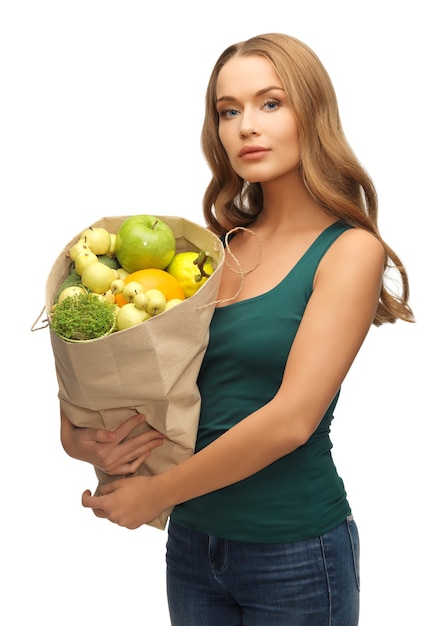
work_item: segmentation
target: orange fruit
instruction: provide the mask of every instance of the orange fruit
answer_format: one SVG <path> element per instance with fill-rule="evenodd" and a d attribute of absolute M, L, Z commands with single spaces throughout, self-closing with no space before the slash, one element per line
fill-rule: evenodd
<path fill-rule="evenodd" d="M 125 284 L 135 281 L 142 285 L 144 291 L 151 289 L 157 289 L 163 292 L 167 301 L 176 298 L 185 299 L 184 291 L 176 279 L 166 271 L 160 269 L 150 268 L 138 270 L 126 276 L 124 280 Z M 116 294 L 116 304 L 121 307 L 127 302 L 121 294 Z"/>

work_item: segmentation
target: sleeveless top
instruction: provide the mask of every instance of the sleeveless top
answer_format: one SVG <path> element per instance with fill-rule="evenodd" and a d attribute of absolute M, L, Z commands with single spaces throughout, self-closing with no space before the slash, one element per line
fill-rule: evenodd
<path fill-rule="evenodd" d="M 202 400 L 196 447 L 198 452 L 237 423 L 272 399 L 279 388 L 290 349 L 312 291 L 315 272 L 324 254 L 335 240 L 351 226 L 337 221 L 322 232 L 281 282 L 271 290 L 261 295 L 215 309 L 210 328 L 210 341 L 199 372 L 198 384 Z M 316 430 L 305 444 L 246 479 L 176 506 L 170 516 L 177 524 L 229 540 L 266 543 L 296 541 L 320 535 L 336 527 L 351 513 L 343 482 L 338 475 L 331 453 L 330 427 L 338 397 L 339 390 Z"/>

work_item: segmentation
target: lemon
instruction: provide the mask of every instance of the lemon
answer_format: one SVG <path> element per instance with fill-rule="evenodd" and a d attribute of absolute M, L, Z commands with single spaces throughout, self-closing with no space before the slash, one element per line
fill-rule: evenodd
<path fill-rule="evenodd" d="M 213 272 L 213 267 L 206 252 L 202 251 L 200 252 L 181 252 L 176 254 L 166 270 L 169 273 L 175 278 L 181 287 L 184 293 L 186 298 L 188 298 L 195 294 L 200 287 L 205 283 L 207 279 Z"/>

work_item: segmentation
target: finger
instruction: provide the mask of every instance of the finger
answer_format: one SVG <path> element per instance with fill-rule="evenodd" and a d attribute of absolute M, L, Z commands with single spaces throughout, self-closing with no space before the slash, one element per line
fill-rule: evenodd
<path fill-rule="evenodd" d="M 128 465 L 128 469 L 127 474 L 134 474 L 143 464 L 149 457 L 151 453 L 151 449 L 145 453 L 141 455 L 130 463 Z"/>
<path fill-rule="evenodd" d="M 156 447 L 161 446 L 164 442 L 165 438 L 156 431 L 155 432 L 149 431 L 128 439 L 121 443 L 119 447 L 123 456 L 130 455 L 134 458 Z M 132 460 L 128 458 L 127 460 Z"/>
<path fill-rule="evenodd" d="M 101 517 L 103 519 L 107 518 L 107 516 L 103 509 L 98 507 L 98 502 L 100 501 L 100 497 L 96 496 L 92 496 L 92 491 L 86 490 L 82 495 L 82 505 L 88 509 L 92 509 L 92 510 L 97 517 Z"/>
<path fill-rule="evenodd" d="M 117 490 L 119 488 L 119 484 L 121 481 L 126 479 L 120 479 L 122 480 L 115 480 L 109 483 L 105 484 L 100 487 L 100 492 L 101 496 L 105 496 L 110 494 Z"/>
<path fill-rule="evenodd" d="M 117 427 L 114 431 L 116 435 L 121 441 L 127 437 L 132 431 L 135 428 L 139 425 L 145 422 L 146 420 L 145 416 L 141 414 L 135 414 L 129 418 Z"/>
<path fill-rule="evenodd" d="M 92 432 L 92 440 L 99 443 L 109 443 L 113 442 L 116 438 L 116 434 L 111 431 L 103 429 L 94 429 Z"/>
<path fill-rule="evenodd" d="M 129 460 L 123 462 L 123 460 L 115 463 L 107 467 L 106 473 L 112 476 L 128 476 L 135 473 L 143 464 L 149 457 L 151 453 L 151 450 L 148 450 L 136 457 L 135 453 L 129 456 Z"/>
<path fill-rule="evenodd" d="M 150 455 L 153 449 L 161 446 L 164 442 L 164 438 L 159 438 L 157 439 L 153 439 L 137 447 L 135 445 L 137 439 L 132 439 L 124 442 L 114 450 L 114 452 L 111 457 L 117 455 L 115 461 L 111 460 L 111 464 L 115 469 L 114 474 L 127 474 L 134 473 Z"/>
<path fill-rule="evenodd" d="M 82 497 L 82 505 L 87 508 L 98 508 L 98 503 L 100 499 L 100 496 L 92 496 L 91 490 L 87 490 L 83 492 Z"/>
<path fill-rule="evenodd" d="M 145 442 L 159 441 L 159 444 L 161 444 L 165 438 L 165 435 L 154 429 L 155 428 L 150 427 L 149 429 L 144 431 L 144 432 L 137 435 L 132 438 L 137 442 Z"/>
<path fill-rule="evenodd" d="M 107 515 L 103 508 L 98 507 L 98 503 L 102 499 L 98 496 L 92 496 L 90 490 L 85 490 L 82 495 L 82 502 L 83 506 L 87 508 L 91 508 L 93 512 L 98 518 L 107 519 Z"/>
<path fill-rule="evenodd" d="M 91 506 L 91 502 L 92 494 L 90 490 L 85 490 L 82 494 L 82 505 L 85 507 L 89 507 Z"/>
<path fill-rule="evenodd" d="M 151 430 L 127 439 L 121 443 L 116 449 L 123 461 L 128 462 L 132 461 L 140 455 L 152 450 L 152 449 L 163 445 L 165 438 L 156 431 Z"/>

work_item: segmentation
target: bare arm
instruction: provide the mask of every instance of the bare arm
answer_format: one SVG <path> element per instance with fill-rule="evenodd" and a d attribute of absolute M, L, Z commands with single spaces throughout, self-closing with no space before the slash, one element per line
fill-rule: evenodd
<path fill-rule="evenodd" d="M 75 427 L 61 409 L 61 428 L 60 432 L 62 445 L 67 454 L 72 457 L 92 464 L 110 475 L 126 475 L 135 472 L 149 456 L 153 448 L 163 444 L 163 436 L 156 431 L 150 430 L 131 437 L 132 431 L 145 421 L 145 416 L 137 414 L 126 420 L 114 431 L 99 429 Z"/>
<path fill-rule="evenodd" d="M 100 499 L 84 494 L 83 501 L 86 506 L 91 506 L 98 515 L 129 527 L 135 527 L 154 518 L 164 509 L 237 482 L 255 473 L 305 443 L 315 430 L 327 408 L 343 381 L 370 327 L 377 307 L 384 265 L 384 252 L 380 243 L 369 233 L 353 229 L 343 234 L 333 245 L 322 261 L 315 279 L 315 287 L 290 352 L 280 390 L 270 402 L 243 420 L 201 451 L 177 466 L 155 477 L 124 486 L 121 480 L 106 486 Z"/>

